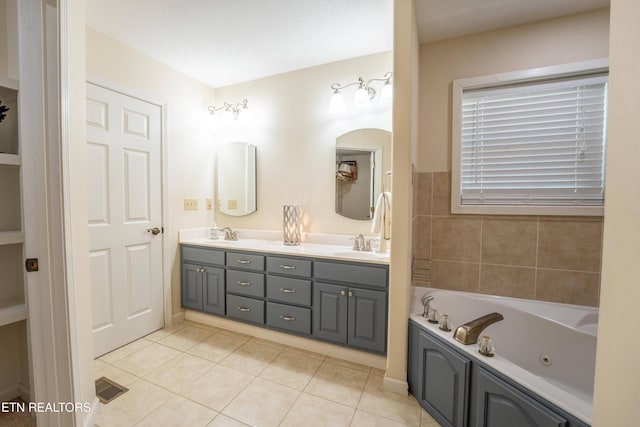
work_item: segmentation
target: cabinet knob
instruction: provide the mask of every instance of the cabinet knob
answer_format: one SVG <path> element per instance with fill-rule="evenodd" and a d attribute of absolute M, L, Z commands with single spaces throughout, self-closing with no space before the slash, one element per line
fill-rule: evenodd
<path fill-rule="evenodd" d="M 346 296 L 346 290 L 345 292 L 344 290 L 340 292 L 341 297 L 342 296 Z"/>
<path fill-rule="evenodd" d="M 353 292 L 351 291 L 349 291 L 348 294 L 349 297 L 352 297 L 353 296 Z"/>

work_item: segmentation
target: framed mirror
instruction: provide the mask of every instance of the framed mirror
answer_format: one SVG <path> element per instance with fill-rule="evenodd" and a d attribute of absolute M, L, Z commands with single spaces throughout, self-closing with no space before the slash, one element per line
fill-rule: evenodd
<path fill-rule="evenodd" d="M 339 136 L 336 140 L 335 199 L 335 212 L 344 217 L 359 220 L 371 220 L 376 201 L 381 191 L 390 191 L 390 188 L 382 188 L 389 185 L 385 178 L 385 172 L 391 170 L 391 132 L 380 129 L 358 129 Z"/>
<path fill-rule="evenodd" d="M 245 216 L 257 210 L 256 197 L 256 147 L 250 144 L 242 142 L 234 142 L 221 147 L 218 152 L 217 175 L 217 205 L 220 212 L 233 216 Z"/>

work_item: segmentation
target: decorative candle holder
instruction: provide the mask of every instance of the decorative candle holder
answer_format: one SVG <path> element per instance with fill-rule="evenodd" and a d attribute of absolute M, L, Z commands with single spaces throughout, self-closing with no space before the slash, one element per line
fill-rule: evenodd
<path fill-rule="evenodd" d="M 300 222 L 301 223 L 300 207 L 297 205 L 283 205 L 283 222 L 284 244 L 288 246 L 299 245 L 301 242 Z"/>

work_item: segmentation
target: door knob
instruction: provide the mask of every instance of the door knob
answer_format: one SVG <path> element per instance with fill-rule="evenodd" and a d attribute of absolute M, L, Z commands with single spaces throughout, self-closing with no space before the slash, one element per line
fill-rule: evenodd
<path fill-rule="evenodd" d="M 161 232 L 160 228 L 157 227 L 153 227 L 155 228 L 147 229 L 147 232 L 150 232 L 154 235 L 156 235 L 160 233 Z"/>

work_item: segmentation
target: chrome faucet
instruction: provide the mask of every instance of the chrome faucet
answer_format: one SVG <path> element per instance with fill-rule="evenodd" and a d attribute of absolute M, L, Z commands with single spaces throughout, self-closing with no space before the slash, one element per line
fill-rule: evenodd
<path fill-rule="evenodd" d="M 365 245 L 364 238 L 363 234 L 357 234 L 354 239 L 353 238 L 354 242 L 353 250 L 360 251 L 366 250 L 365 249 Z"/>
<path fill-rule="evenodd" d="M 430 302 L 434 300 L 434 297 L 431 295 L 424 295 L 421 299 L 424 308 L 422 316 L 427 319 L 430 310 L 429 308 Z"/>
<path fill-rule="evenodd" d="M 237 232 L 233 231 L 230 227 L 224 227 L 219 230 L 222 231 L 225 233 L 225 237 L 224 240 L 236 241 L 238 240 L 237 236 Z"/>
<path fill-rule="evenodd" d="M 455 339 L 465 345 L 477 343 L 480 333 L 488 326 L 496 322 L 505 319 L 500 313 L 494 312 L 466 323 L 456 328 L 454 335 Z"/>

